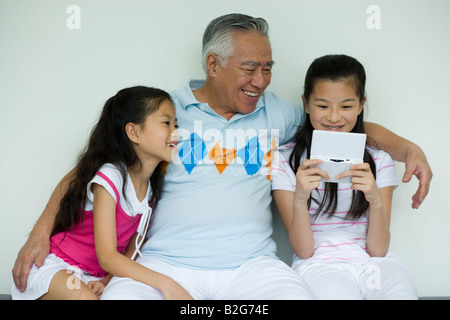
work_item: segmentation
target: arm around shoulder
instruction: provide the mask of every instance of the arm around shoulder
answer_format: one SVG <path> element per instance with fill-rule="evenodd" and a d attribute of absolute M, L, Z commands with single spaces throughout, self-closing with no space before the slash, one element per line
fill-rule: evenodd
<path fill-rule="evenodd" d="M 365 130 L 368 136 L 368 144 L 372 145 L 377 148 L 385 151 L 390 154 L 393 159 L 405 163 L 405 172 L 402 179 L 405 183 L 410 181 L 413 175 L 417 177 L 419 181 L 419 188 L 412 198 L 413 202 L 411 206 L 417 210 L 423 201 L 428 194 L 433 174 L 430 166 L 424 153 L 420 147 L 412 142 L 401 137 L 381 126 L 375 123 L 365 122 Z"/>

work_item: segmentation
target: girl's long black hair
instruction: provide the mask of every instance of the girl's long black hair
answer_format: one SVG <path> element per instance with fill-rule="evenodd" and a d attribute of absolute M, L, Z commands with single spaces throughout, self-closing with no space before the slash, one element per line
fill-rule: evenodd
<path fill-rule="evenodd" d="M 101 166 L 106 163 L 110 163 L 119 168 L 124 182 L 122 192 L 125 188 L 127 177 L 127 168 L 141 168 L 142 164 L 127 135 L 125 129 L 126 123 L 143 124 L 147 116 L 158 110 L 162 102 L 166 100 L 172 101 L 170 95 L 163 90 L 141 86 L 137 86 L 120 90 L 116 95 L 108 99 L 103 109 L 98 122 L 92 130 L 87 146 L 78 159 L 75 171 L 75 177 L 70 183 L 67 191 L 60 203 L 60 208 L 56 216 L 52 234 L 66 232 L 83 220 L 85 203 L 87 199 L 87 186 Z M 155 169 L 150 179 L 150 183 L 152 190 L 152 195 L 149 201 L 155 208 L 161 195 L 164 181 L 164 176 L 160 163 Z"/>
<path fill-rule="evenodd" d="M 366 77 L 364 67 L 354 58 L 344 55 L 328 55 L 315 59 L 307 71 L 305 79 L 304 94 L 305 100 L 309 100 L 310 95 L 313 90 L 314 82 L 319 79 L 321 80 L 340 81 L 344 80 L 351 81 L 355 86 L 357 94 L 361 101 L 365 95 L 365 85 Z M 295 135 L 292 140 L 295 144 L 289 160 L 290 167 L 296 172 L 301 163 L 301 157 L 306 151 L 306 159 L 310 158 L 313 127 L 308 113 L 304 112 L 303 122 L 299 127 Z M 321 212 L 331 215 L 335 212 L 338 202 L 338 183 L 330 183 L 326 182 L 323 200 L 313 198 L 312 193 L 308 201 L 308 209 L 311 205 L 312 200 L 319 206 L 316 212 L 316 216 Z M 346 218 L 353 219 L 357 219 L 365 214 L 369 206 L 363 192 L 359 191 L 353 191 L 352 203 Z M 364 109 L 357 118 L 357 122 L 351 132 L 358 133 L 364 133 Z M 364 162 L 369 163 L 372 173 L 376 177 L 375 165 L 373 159 L 366 149 L 364 155 Z"/>

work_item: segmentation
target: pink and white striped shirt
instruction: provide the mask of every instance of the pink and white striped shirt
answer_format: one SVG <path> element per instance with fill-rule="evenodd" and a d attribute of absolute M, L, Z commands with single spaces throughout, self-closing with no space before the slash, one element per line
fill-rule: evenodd
<path fill-rule="evenodd" d="M 345 218 L 351 205 L 352 195 L 351 184 L 340 183 L 338 186 L 338 205 L 334 213 L 322 212 L 314 219 L 318 206 L 313 200 L 309 211 L 311 225 L 314 237 L 315 251 L 313 255 L 310 259 L 304 260 L 294 256 L 294 264 L 297 265 L 304 261 L 314 262 L 321 261 L 358 261 L 367 259 L 369 256 L 366 251 L 366 237 L 368 225 L 367 215 L 355 220 Z M 295 173 L 290 167 L 288 161 L 294 145 L 291 143 L 281 147 L 274 153 L 274 157 L 272 161 L 272 190 L 286 190 L 294 192 L 296 184 L 296 178 Z M 366 147 L 374 160 L 376 167 L 376 182 L 379 188 L 398 185 L 398 181 L 395 170 L 394 162 L 387 152 L 370 147 Z M 311 195 L 320 202 L 324 195 L 325 183 L 322 181 L 318 189 L 313 191 Z M 302 161 L 304 160 L 305 156 L 303 154 Z"/>

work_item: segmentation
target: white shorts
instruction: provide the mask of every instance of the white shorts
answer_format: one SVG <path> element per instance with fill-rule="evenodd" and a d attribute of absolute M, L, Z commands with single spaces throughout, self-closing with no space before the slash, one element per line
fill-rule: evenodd
<path fill-rule="evenodd" d="M 27 281 L 27 288 L 22 294 L 13 283 L 11 290 L 12 300 L 35 300 L 47 293 L 52 279 L 57 272 L 61 270 L 67 270 L 67 273 L 73 274 L 73 276 L 68 278 L 67 283 L 68 288 L 74 289 L 79 288 L 80 280 L 86 284 L 91 281 L 97 281 L 101 279 L 90 275 L 90 274 L 83 271 L 77 267 L 72 266 L 53 254 L 49 254 L 45 260 L 43 266 L 39 268 L 33 265 L 30 271 Z"/>
<path fill-rule="evenodd" d="M 368 300 L 414 300 L 418 299 L 417 291 L 412 276 L 406 267 L 395 254 L 389 253 L 384 257 L 373 257 L 368 259 L 366 263 L 349 262 L 341 263 L 309 263 L 306 259 L 302 263 L 298 263 L 293 267 L 299 275 L 307 284 L 318 299 L 325 300 L 359 300 L 363 299 Z"/>
<path fill-rule="evenodd" d="M 245 300 L 304 299 L 313 299 L 314 297 L 306 285 L 290 267 L 278 259 L 269 257 L 259 257 L 249 261 L 238 268 L 227 270 L 200 270 L 170 265 L 157 259 L 143 256 L 136 259 L 139 263 L 154 271 L 164 274 L 170 277 L 188 291 L 195 300 Z M 160 291 L 140 282 L 127 278 L 114 277 L 106 287 L 101 297 L 102 300 L 160 300 L 164 298 Z"/>

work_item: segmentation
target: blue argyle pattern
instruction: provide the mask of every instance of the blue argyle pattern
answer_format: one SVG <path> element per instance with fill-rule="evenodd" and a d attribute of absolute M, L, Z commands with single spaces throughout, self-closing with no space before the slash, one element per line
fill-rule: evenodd
<path fill-rule="evenodd" d="M 190 174 L 200 161 L 205 157 L 207 153 L 205 144 L 203 140 L 196 133 L 192 133 L 189 137 L 189 139 L 182 144 L 179 148 L 179 156 L 186 170 Z"/>
<path fill-rule="evenodd" d="M 205 143 L 198 134 L 192 133 L 187 140 L 182 143 L 179 147 L 179 157 L 189 175 L 202 159 L 206 157 L 208 153 Z M 240 158 L 244 164 L 247 175 L 253 175 L 257 173 L 262 165 L 264 157 L 264 153 L 260 148 L 259 138 L 255 136 L 249 140 L 245 147 L 236 152 L 236 156 Z"/>

